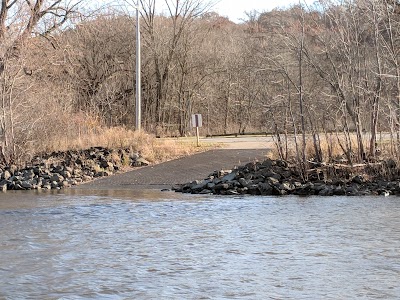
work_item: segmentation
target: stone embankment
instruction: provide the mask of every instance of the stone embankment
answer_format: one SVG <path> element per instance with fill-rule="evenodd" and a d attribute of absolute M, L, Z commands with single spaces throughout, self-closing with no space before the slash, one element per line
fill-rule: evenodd
<path fill-rule="evenodd" d="M 396 177 L 398 170 L 394 161 L 383 162 L 375 165 L 364 165 L 356 167 L 340 166 L 320 166 L 308 171 L 307 181 L 302 180 L 296 168 L 288 165 L 285 161 L 275 160 L 266 160 L 262 162 L 249 163 L 231 170 L 223 171 L 216 171 L 203 180 L 199 180 L 184 184 L 174 186 L 173 189 L 178 192 L 198 194 L 209 194 L 232 195 L 248 194 L 255 195 L 319 195 L 323 196 L 344 195 L 352 196 L 371 195 L 400 195 L 400 189 L 399 180 L 384 180 L 382 176 L 383 172 L 386 176 Z"/>
<path fill-rule="evenodd" d="M 0 191 L 13 190 L 54 189 L 60 189 L 80 184 L 101 177 L 112 175 L 120 171 L 124 168 L 132 167 L 136 167 L 148 165 L 148 162 L 137 153 L 129 149 L 121 149 L 115 150 L 99 147 L 94 147 L 86 150 L 59 152 L 55 152 L 36 157 L 24 167 L 18 167 L 13 165 L 0 168 Z"/>

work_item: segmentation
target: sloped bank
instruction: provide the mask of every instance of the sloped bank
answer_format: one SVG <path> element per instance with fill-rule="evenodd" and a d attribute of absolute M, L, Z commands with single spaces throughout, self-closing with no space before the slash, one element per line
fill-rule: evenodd
<path fill-rule="evenodd" d="M 286 161 L 268 159 L 262 162 L 249 163 L 231 170 L 214 172 L 205 179 L 174 186 L 173 191 L 185 193 L 202 194 L 238 195 L 242 194 L 261 195 L 319 195 L 323 196 L 344 195 L 352 196 L 371 195 L 400 195 L 399 170 L 395 162 L 391 160 L 373 164 L 365 164 L 356 166 L 332 165 L 316 166 L 308 171 L 307 181 L 304 182 L 295 167 L 289 165 Z"/>
<path fill-rule="evenodd" d="M 93 147 L 86 150 L 55 152 L 36 157 L 29 163 L 22 167 L 18 167 L 13 165 L 0 168 L 0 191 L 13 190 L 19 190 L 60 189 L 91 181 L 96 178 L 112 175 L 120 171 L 124 168 L 145 166 L 149 163 L 137 153 L 128 148 L 124 149 L 109 149 L 101 147 Z"/>

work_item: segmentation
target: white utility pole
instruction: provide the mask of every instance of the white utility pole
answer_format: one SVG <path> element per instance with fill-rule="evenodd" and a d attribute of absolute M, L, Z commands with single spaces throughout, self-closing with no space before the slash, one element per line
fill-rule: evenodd
<path fill-rule="evenodd" d="M 139 5 L 140 1 L 138 0 L 136 2 L 136 118 L 135 120 L 136 130 L 139 131 L 141 130 L 141 49 L 140 38 L 141 40 L 140 33 L 140 18 Z"/>

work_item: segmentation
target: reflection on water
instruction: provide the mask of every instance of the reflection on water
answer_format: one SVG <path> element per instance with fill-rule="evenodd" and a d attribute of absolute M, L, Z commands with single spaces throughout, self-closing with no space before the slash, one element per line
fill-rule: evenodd
<path fill-rule="evenodd" d="M 398 280 L 400 273 L 400 201 L 396 198 L 361 198 L 235 197 L 195 196 L 149 191 L 68 191 L 54 193 L 0 193 L 0 299 L 356 299 L 398 299 L 400 295 Z"/>

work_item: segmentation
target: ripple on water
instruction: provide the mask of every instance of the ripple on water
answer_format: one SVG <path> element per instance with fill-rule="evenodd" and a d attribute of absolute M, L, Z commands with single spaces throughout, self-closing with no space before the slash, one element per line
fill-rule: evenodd
<path fill-rule="evenodd" d="M 251 197 L 237 198 L 206 196 L 199 197 L 181 196 L 178 200 L 170 199 L 134 200 L 125 195 L 120 197 L 59 196 L 54 204 L 47 197 L 44 205 L 38 200 L 37 207 L 0 209 L 0 276 L 0 298 L 11 299 L 349 299 L 353 298 L 382 299 L 398 299 L 400 295 L 398 280 L 400 269 L 400 201 L 393 197 L 356 199 L 350 198 L 297 198 Z"/>

